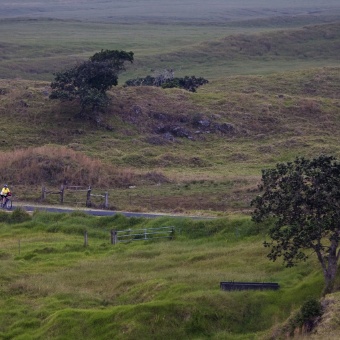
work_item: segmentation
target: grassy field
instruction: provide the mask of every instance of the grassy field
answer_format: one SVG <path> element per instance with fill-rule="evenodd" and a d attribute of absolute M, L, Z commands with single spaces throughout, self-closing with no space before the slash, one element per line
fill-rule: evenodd
<path fill-rule="evenodd" d="M 285 328 L 283 321 L 306 300 L 318 297 L 322 289 L 322 275 L 313 259 L 293 269 L 284 269 L 280 263 L 271 263 L 265 258 L 266 251 L 262 245 L 265 235 L 265 226 L 255 227 L 246 216 L 215 220 L 195 221 L 183 218 L 129 219 L 118 215 L 107 218 L 92 217 L 81 213 L 59 214 L 35 212 L 31 218 L 17 210 L 10 216 L 1 212 L 0 245 L 1 276 L 0 293 L 2 297 L 0 305 L 0 336 L 4 339 L 81 339 L 136 339 L 182 338 L 241 339 L 265 339 Z M 110 229 L 147 228 L 166 225 L 175 227 L 175 239 L 171 241 L 143 241 L 110 245 Z M 280 291 L 265 291 L 225 292 L 220 290 L 219 282 L 230 281 L 279 282 Z M 84 230 L 88 231 L 88 247 L 84 246 Z"/>
<path fill-rule="evenodd" d="M 291 58 L 277 57 L 273 60 L 260 57 L 249 59 L 247 54 L 230 55 L 228 43 L 215 54 L 216 48 L 223 43 L 223 39 L 241 33 L 250 34 L 298 28 L 308 25 L 327 23 L 339 21 L 340 9 L 336 1 L 329 1 L 327 6 L 316 0 L 302 5 L 291 2 L 282 4 L 278 1 L 244 2 L 241 7 L 234 1 L 215 1 L 213 6 L 202 1 L 196 1 L 194 13 L 190 1 L 172 2 L 164 1 L 155 3 L 146 0 L 141 2 L 131 2 L 127 5 L 119 1 L 111 2 L 97 1 L 95 7 L 89 2 L 57 2 L 52 1 L 16 3 L 0 2 L 2 10 L 0 17 L 1 42 L 0 57 L 0 78 L 19 78 L 37 80 L 52 80 L 53 73 L 71 65 L 103 49 L 121 49 L 135 52 L 135 65 L 124 74 L 122 80 L 138 76 L 145 76 L 153 70 L 161 70 L 165 68 L 173 68 L 178 76 L 195 74 L 209 79 L 232 74 L 259 74 L 286 69 L 325 65 L 314 53 L 304 56 L 293 55 L 294 63 Z M 284 47 L 292 43 L 301 42 L 288 35 L 288 41 L 283 41 L 281 46 L 286 51 L 295 51 Z M 309 40 L 309 47 L 315 46 L 327 52 L 315 37 Z M 327 55 L 328 65 L 338 59 Z M 298 49 L 303 50 L 306 46 L 302 44 Z"/>
<path fill-rule="evenodd" d="M 323 287 L 322 274 L 314 258 L 292 269 L 268 261 L 262 244 L 266 237 L 266 226 L 254 226 L 249 217 L 251 200 L 257 193 L 262 169 L 303 156 L 312 157 L 327 153 L 340 158 L 340 63 L 340 10 L 338 1 L 286 1 L 242 1 L 242 8 L 237 1 L 196 1 L 194 9 L 192 1 L 95 1 L 0 1 L 0 162 L 5 170 L 0 173 L 0 182 L 8 183 L 14 194 L 14 202 L 59 204 L 59 195 L 49 195 L 41 202 L 42 186 L 55 193 L 62 185 L 91 186 L 93 194 L 109 193 L 109 209 L 218 217 L 217 219 L 163 218 L 149 220 L 123 217 L 97 218 L 78 212 L 69 215 L 35 212 L 31 217 L 17 209 L 12 214 L 0 213 L 0 339 L 20 339 L 278 339 L 294 329 L 288 318 L 310 298 L 319 298 Z M 80 109 L 77 103 L 61 103 L 48 100 L 53 73 L 82 61 L 102 49 L 121 49 L 135 52 L 135 62 L 120 77 L 119 85 L 110 91 L 111 105 L 96 121 L 75 118 Z M 182 90 L 123 86 L 125 80 L 158 72 L 166 68 L 174 68 L 176 76 L 193 75 L 207 78 L 210 82 L 193 93 Z M 175 226 L 177 236 L 171 241 L 136 242 L 111 246 L 110 229 L 146 228 L 165 225 Z M 229 280 L 280 282 L 280 291 L 244 292 L 222 292 L 218 282 Z M 337 339 L 337 302 L 340 296 L 336 293 L 324 299 L 325 315 L 317 333 L 323 338 Z M 86 193 L 66 190 L 64 205 L 82 208 L 85 204 Z M 103 199 L 96 195 L 92 200 L 92 207 L 102 207 Z M 84 247 L 84 231 L 89 234 L 89 245 Z"/>

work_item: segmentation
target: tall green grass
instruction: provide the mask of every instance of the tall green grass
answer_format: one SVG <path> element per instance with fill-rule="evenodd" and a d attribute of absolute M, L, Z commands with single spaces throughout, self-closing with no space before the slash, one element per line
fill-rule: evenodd
<path fill-rule="evenodd" d="M 317 298 L 321 294 L 323 283 L 319 267 L 313 258 L 307 262 L 292 269 L 286 269 L 279 263 L 271 263 L 266 258 L 266 251 L 262 245 L 267 227 L 256 228 L 247 217 L 234 217 L 212 220 L 195 220 L 184 218 L 130 219 L 120 215 L 100 218 L 81 213 L 59 214 L 36 212 L 25 221 L 1 224 L 0 233 L 1 260 L 0 291 L 0 333 L 2 338 L 73 339 L 82 337 L 94 339 L 109 339 L 115 337 L 127 339 L 139 338 L 143 339 L 210 338 L 246 339 L 259 338 L 274 325 L 281 323 L 305 301 L 312 297 Z M 110 229 L 138 229 L 172 224 L 176 228 L 175 239 L 171 241 L 141 241 L 114 245 L 110 245 Z M 220 290 L 219 282 L 228 280 L 261 282 L 265 281 L 280 282 L 280 291 L 255 291 L 225 292 Z M 83 231 L 88 230 L 89 244 L 84 247 Z"/>

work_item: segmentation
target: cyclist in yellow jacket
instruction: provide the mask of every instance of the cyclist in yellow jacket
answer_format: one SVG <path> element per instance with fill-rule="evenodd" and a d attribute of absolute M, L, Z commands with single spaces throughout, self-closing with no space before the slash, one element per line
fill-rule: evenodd
<path fill-rule="evenodd" d="M 2 199 L 2 204 L 5 204 L 6 200 L 6 198 L 9 194 L 10 196 L 10 190 L 7 185 L 8 184 L 4 184 L 4 185 L 0 193 L 0 195 Z"/>

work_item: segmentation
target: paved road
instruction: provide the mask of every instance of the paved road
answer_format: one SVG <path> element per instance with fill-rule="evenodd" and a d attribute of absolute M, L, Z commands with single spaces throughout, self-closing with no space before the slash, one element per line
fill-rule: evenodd
<path fill-rule="evenodd" d="M 140 217 L 147 218 L 168 217 L 183 218 L 204 219 L 208 219 L 213 217 L 188 216 L 178 215 L 167 214 L 149 213 L 125 212 L 127 211 L 114 211 L 94 209 L 66 208 L 58 206 L 59 207 L 43 206 L 24 204 L 16 204 L 30 213 L 36 210 L 46 211 L 48 212 L 69 213 L 79 211 L 92 215 L 97 216 L 112 216 L 118 214 L 123 215 L 127 217 Z M 15 208 L 15 206 L 12 207 Z"/>

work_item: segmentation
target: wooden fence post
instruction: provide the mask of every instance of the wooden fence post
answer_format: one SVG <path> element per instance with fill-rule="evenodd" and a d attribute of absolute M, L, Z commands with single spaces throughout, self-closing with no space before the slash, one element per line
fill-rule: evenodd
<path fill-rule="evenodd" d="M 44 200 L 46 199 L 46 190 L 45 186 L 42 186 L 42 192 L 41 199 Z"/>
<path fill-rule="evenodd" d="M 60 203 L 63 204 L 64 200 L 64 185 L 61 185 L 60 194 Z"/>
<path fill-rule="evenodd" d="M 111 244 L 115 245 L 116 243 L 117 245 L 117 231 L 112 229 L 111 232 Z"/>
<path fill-rule="evenodd" d="M 84 247 L 87 247 L 88 245 L 88 234 L 86 230 L 84 233 Z"/>
<path fill-rule="evenodd" d="M 171 229 L 170 236 L 170 240 L 173 240 L 174 238 L 175 230 L 173 226 Z"/>
<path fill-rule="evenodd" d="M 86 207 L 90 207 L 91 205 L 91 187 L 90 185 L 87 191 L 86 203 Z"/>
<path fill-rule="evenodd" d="M 108 198 L 108 192 L 105 192 L 105 198 L 103 199 L 105 199 L 104 203 L 104 207 L 107 209 L 109 207 Z"/>

